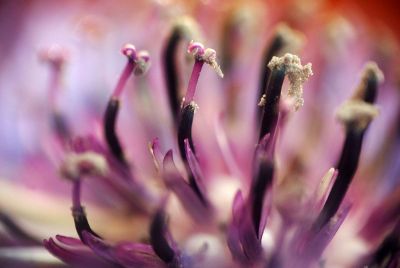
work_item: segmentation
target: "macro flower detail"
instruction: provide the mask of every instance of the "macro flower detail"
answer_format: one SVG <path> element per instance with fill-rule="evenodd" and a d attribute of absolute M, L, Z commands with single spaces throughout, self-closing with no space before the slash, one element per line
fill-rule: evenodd
<path fill-rule="evenodd" d="M 261 267 L 305 268 L 324 267 L 398 267 L 400 263 L 400 197 L 399 166 L 400 148 L 399 121 L 400 115 L 397 42 L 367 36 L 367 26 L 361 27 L 362 19 L 326 11 L 311 3 L 292 1 L 284 8 L 259 1 L 237 3 L 205 1 L 182 4 L 177 1 L 139 1 L 113 6 L 69 3 L 60 18 L 53 18 L 54 23 L 67 18 L 74 27 L 61 30 L 67 38 L 55 39 L 58 43 L 36 51 L 16 50 L 29 62 L 26 52 L 36 55 L 45 66 L 32 67 L 32 71 L 49 75 L 47 79 L 29 77 L 26 94 L 34 87 L 43 87 L 42 98 L 33 97 L 18 107 L 26 118 L 18 127 L 4 130 L 15 144 L 15 152 L 5 156 L 0 149 L 0 160 L 15 157 L 15 164 L 3 167 L 10 181 L 0 181 L 0 263 L 6 267 Z M 34 22 L 44 11 L 41 3 L 34 3 L 38 8 L 26 22 Z M 28 31 L 20 37 L 36 40 Z"/>

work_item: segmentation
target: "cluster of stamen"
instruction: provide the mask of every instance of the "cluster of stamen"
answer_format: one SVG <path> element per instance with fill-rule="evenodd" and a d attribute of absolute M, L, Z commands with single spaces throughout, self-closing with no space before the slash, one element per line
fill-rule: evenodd
<path fill-rule="evenodd" d="M 236 242 L 246 257 L 248 262 L 252 264 L 261 259 L 262 255 L 261 239 L 265 228 L 267 211 L 271 205 L 267 198 L 277 176 L 275 158 L 275 146 L 281 125 L 282 111 L 287 111 L 280 106 L 281 89 L 286 75 L 289 81 L 288 97 L 293 101 L 294 109 L 298 110 L 304 104 L 303 93 L 303 85 L 313 74 L 310 63 L 302 65 L 299 56 L 287 53 L 282 57 L 272 56 L 268 64 L 269 72 L 262 80 L 268 78 L 268 82 L 259 89 L 263 93 L 258 105 L 262 110 L 259 142 L 255 151 L 253 177 L 249 192 L 244 201 L 239 190 L 234 202 L 240 203 L 233 216 L 238 218 L 237 230 L 240 235 Z M 346 127 L 346 137 L 336 169 L 332 167 L 325 176 L 316 195 L 317 206 L 322 207 L 312 226 L 313 234 L 318 236 L 323 227 L 339 220 L 344 212 L 339 209 L 357 168 L 364 132 L 372 120 L 380 113 L 373 104 L 376 94 L 376 85 L 383 80 L 383 75 L 375 63 L 369 63 L 365 68 L 360 86 L 355 95 L 338 109 L 336 116 Z M 197 197 L 188 200 L 200 201 L 199 204 L 207 209 L 212 206 L 204 193 L 192 136 L 192 127 L 194 115 L 198 108 L 194 100 L 197 83 L 204 63 L 210 65 L 220 77 L 224 76 L 217 61 L 216 51 L 210 48 L 205 48 L 203 44 L 191 41 L 187 50 L 195 59 L 194 65 L 186 93 L 179 110 L 172 112 L 176 120 L 178 148 L 187 173 L 187 184 L 181 189 L 177 178 L 170 179 L 168 174 L 179 175 L 172 158 L 172 150 L 167 153 L 163 165 L 164 180 L 179 189 L 181 194 L 194 193 Z M 99 237 L 90 227 L 80 200 L 82 176 L 106 176 L 109 170 L 110 156 L 91 151 L 78 153 L 74 152 L 67 153 L 59 171 L 62 176 L 73 181 L 73 215 L 78 233 L 82 241 L 86 244 L 85 231 Z M 130 171 L 129 166 L 116 132 L 116 119 L 118 114 L 122 90 L 131 74 L 140 75 L 146 72 L 150 65 L 150 58 L 147 51 L 137 51 L 133 45 L 127 43 L 120 52 L 127 57 L 128 61 L 112 94 L 107 107 L 104 119 L 104 133 L 111 155 Z M 165 207 L 161 205 L 154 215 L 150 228 L 150 243 L 156 255 L 168 266 L 175 267 L 180 253 L 175 249 L 168 231 L 166 219 L 164 212 Z M 301 199 L 306 195 L 303 183 L 290 181 L 290 185 L 285 185 L 285 192 L 276 202 L 279 210 L 292 212 L 303 204 Z M 271 49 L 271 53 L 282 52 L 284 45 L 292 42 L 299 47 L 302 40 L 286 26 L 281 26 L 276 33 L 278 41 L 276 48 Z M 175 77 L 168 81 L 173 101 L 177 96 L 177 82 Z M 56 53 L 47 57 L 57 66 L 61 65 L 62 57 Z M 171 42 L 171 46 L 167 51 L 175 51 L 180 37 L 175 36 Z M 180 31 L 188 31 L 186 23 L 182 23 Z M 156 165 L 160 170 L 159 159 L 154 156 Z M 175 102 L 171 101 L 172 111 L 175 107 Z M 172 75 L 176 76 L 176 70 L 171 70 Z M 245 225 L 250 222 L 250 229 Z M 176 66 L 166 64 L 166 67 Z M 290 37 L 295 38 L 291 42 Z"/>

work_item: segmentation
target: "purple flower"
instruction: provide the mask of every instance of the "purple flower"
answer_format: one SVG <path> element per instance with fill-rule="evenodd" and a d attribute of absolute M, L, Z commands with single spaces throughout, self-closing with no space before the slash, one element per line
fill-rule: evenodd
<path fill-rule="evenodd" d="M 30 83 L 21 82 L 16 75 L 5 75 L 6 83 L 23 88 L 4 98 L 33 99 L 17 104 L 25 117 L 8 129 L 4 118 L 1 137 L 8 137 L 12 146 L 3 141 L 0 153 L 4 176 L 13 179 L 0 181 L 0 262 L 16 267 L 215 267 L 398 267 L 400 254 L 399 141 L 399 114 L 396 45 L 387 38 L 371 39 L 359 24 L 362 19 L 351 19 L 339 16 L 319 17 L 317 7 L 305 2 L 288 10 L 275 5 L 267 14 L 266 4 L 259 2 L 231 5 L 229 1 L 186 4 L 137 1 L 116 6 L 103 3 L 94 5 L 62 2 L 65 9 L 39 2 L 32 4 L 31 14 L 23 18 L 24 28 L 33 23 L 38 26 L 15 37 L 13 53 L 0 62 L 0 68 L 11 62 L 9 67 Z M 41 63 L 25 73 L 19 62 L 32 63 L 33 46 L 54 41 L 61 43 L 38 51 Z M 122 48 L 125 64 L 116 55 L 117 45 L 134 40 L 135 46 L 127 43 Z M 5 111 L 12 111 L 17 105 L 1 100 Z M 49 77 L 46 87 L 42 75 L 47 69 Z M 32 88 L 42 88 L 35 100 Z M 60 11 L 60 16 L 50 17 L 49 11 Z M 123 68 L 118 79 L 116 70 Z M 206 48 L 206 43 L 219 49 Z"/>

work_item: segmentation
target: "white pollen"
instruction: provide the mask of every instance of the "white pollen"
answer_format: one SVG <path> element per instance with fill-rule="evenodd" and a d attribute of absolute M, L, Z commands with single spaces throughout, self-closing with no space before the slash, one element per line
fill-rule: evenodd
<path fill-rule="evenodd" d="M 194 111 L 195 112 L 196 112 L 200 109 L 197 103 L 193 101 L 192 100 L 189 104 Z"/>
<path fill-rule="evenodd" d="M 261 107 L 265 106 L 266 102 L 266 94 L 263 94 L 258 104 L 259 107 Z"/>
<path fill-rule="evenodd" d="M 336 112 L 337 119 L 347 126 L 355 127 L 359 130 L 364 130 L 373 119 L 379 114 L 379 110 L 376 106 L 360 100 L 350 100 L 342 104 Z"/>
<path fill-rule="evenodd" d="M 107 175 L 108 169 L 108 165 L 106 160 L 103 155 L 93 152 L 88 151 L 83 153 L 71 153 L 67 154 L 62 165 L 60 169 L 61 174 L 66 178 L 72 180 L 77 180 L 81 175 L 86 174 L 101 176 Z"/>
<path fill-rule="evenodd" d="M 139 51 L 137 54 L 137 58 L 135 61 L 136 65 L 134 70 L 134 74 L 137 75 L 142 75 L 146 73 L 150 67 L 150 57 L 148 52 L 146 51 Z"/>
<path fill-rule="evenodd" d="M 352 95 L 352 99 L 362 99 L 365 94 L 365 92 L 367 88 L 368 81 L 371 79 L 376 80 L 378 84 L 380 84 L 384 81 L 384 77 L 383 73 L 379 68 L 375 62 L 367 62 L 365 65 L 361 74 L 361 80 L 353 96 Z"/>
<path fill-rule="evenodd" d="M 268 66 L 271 70 L 276 69 L 283 69 L 289 80 L 290 85 L 288 91 L 288 96 L 293 98 L 295 110 L 298 110 L 304 104 L 303 93 L 303 85 L 311 75 L 313 75 L 311 62 L 303 66 L 298 56 L 288 53 L 281 57 L 273 57 Z"/>
<path fill-rule="evenodd" d="M 187 51 L 194 56 L 196 60 L 201 61 L 211 66 L 220 77 L 223 78 L 224 75 L 219 65 L 216 60 L 216 51 L 213 49 L 209 48 L 205 49 L 202 43 L 197 42 L 194 42 L 193 39 L 190 43 Z"/>
<path fill-rule="evenodd" d="M 365 66 L 364 65 L 364 69 L 362 77 L 369 76 L 371 75 L 375 77 L 379 83 L 382 83 L 384 80 L 384 75 L 383 73 L 375 62 L 367 62 Z"/>
<path fill-rule="evenodd" d="M 208 48 L 203 52 L 205 53 L 201 56 L 204 62 L 208 64 L 215 70 L 218 75 L 219 76 L 223 79 L 224 75 L 219 65 L 216 60 L 216 51 L 210 48 Z"/>

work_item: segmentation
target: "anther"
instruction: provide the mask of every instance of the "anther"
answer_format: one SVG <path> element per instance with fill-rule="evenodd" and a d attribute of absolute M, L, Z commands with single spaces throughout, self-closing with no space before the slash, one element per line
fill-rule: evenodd
<path fill-rule="evenodd" d="M 73 181 L 79 180 L 80 177 L 85 175 L 98 176 L 105 176 L 108 171 L 108 166 L 106 161 L 104 157 L 97 153 L 88 151 L 83 153 L 71 153 L 67 154 L 60 168 L 60 172 L 63 177 Z"/>
<path fill-rule="evenodd" d="M 311 67 L 311 62 L 303 66 L 301 64 L 300 59 L 298 56 L 287 53 L 282 57 L 273 57 L 268 66 L 269 68 L 273 69 L 275 68 L 280 69 L 284 69 L 289 81 L 290 85 L 288 91 L 288 96 L 294 99 L 295 103 L 294 105 L 296 110 L 300 108 L 304 103 L 304 101 L 302 97 L 303 93 L 303 86 L 302 86 L 313 73 Z"/>
<path fill-rule="evenodd" d="M 340 122 L 341 122 L 345 125 L 346 129 L 352 129 L 360 131 L 364 131 L 372 120 L 380 113 L 377 107 L 367 102 L 359 100 L 350 100 L 341 105 L 337 111 L 336 116 Z"/>
<path fill-rule="evenodd" d="M 184 99 L 183 106 L 184 107 L 190 103 L 194 98 L 194 96 L 199 77 L 204 63 L 210 65 L 216 72 L 220 77 L 223 77 L 223 74 L 216 60 L 216 54 L 215 50 L 209 48 L 205 49 L 203 44 L 196 42 L 191 41 L 188 47 L 187 52 L 193 55 L 195 59 L 195 61 L 191 76 L 189 82 L 185 97 Z"/>
<path fill-rule="evenodd" d="M 374 103 L 376 99 L 378 86 L 384 81 L 384 75 L 375 62 L 368 62 L 364 67 L 361 77 L 361 81 L 355 93 L 351 99 L 359 99 L 363 100 L 368 103 Z"/>
<path fill-rule="evenodd" d="M 131 44 L 125 44 L 121 50 L 121 53 L 126 56 L 128 60 L 126 65 L 121 75 L 112 95 L 112 98 L 119 98 L 126 84 L 128 79 L 133 71 L 136 75 L 140 75 L 145 73 L 149 67 L 150 63 L 150 60 L 148 52 L 142 51 L 137 52 L 135 47 Z"/>
<path fill-rule="evenodd" d="M 50 101 L 51 115 L 51 124 L 55 132 L 61 141 L 65 142 L 71 137 L 70 129 L 66 120 L 62 113 L 59 111 L 57 103 L 57 98 L 59 94 L 61 86 L 61 82 L 63 71 L 64 66 L 68 59 L 69 55 L 69 51 L 65 48 L 59 45 L 53 45 L 46 49 L 39 52 L 39 56 L 40 60 L 48 64 L 51 69 L 51 73 L 48 92 Z"/>
<path fill-rule="evenodd" d="M 137 53 L 136 50 L 135 46 L 131 44 L 126 44 L 122 47 L 121 52 L 122 54 L 126 56 L 129 60 L 134 61 L 136 58 Z"/>
<path fill-rule="evenodd" d="M 56 44 L 54 44 L 47 49 L 41 50 L 39 53 L 39 59 L 44 62 L 48 63 L 57 70 L 60 70 L 68 59 L 69 57 L 69 51 L 65 48 L 60 45 Z"/>
<path fill-rule="evenodd" d="M 150 67 L 150 56 L 148 52 L 146 51 L 139 51 L 137 55 L 136 62 L 136 67 L 134 70 L 134 74 L 137 75 L 142 75 L 146 73 Z"/>
<path fill-rule="evenodd" d="M 301 33 L 294 30 L 285 24 L 282 23 L 277 26 L 276 32 L 271 43 L 264 52 L 263 59 L 260 70 L 261 70 L 260 75 L 257 95 L 259 100 L 266 92 L 267 88 L 269 79 L 272 71 L 268 66 L 269 62 L 271 61 L 274 56 L 279 56 L 286 52 L 295 53 L 303 45 L 305 37 Z M 259 109 L 257 119 L 260 119 L 262 110 Z"/>
<path fill-rule="evenodd" d="M 271 70 L 271 75 L 270 75 L 267 88 L 263 102 L 264 110 L 262 118 L 259 140 L 261 140 L 267 133 L 271 133 L 275 128 L 277 123 L 279 112 L 279 105 L 283 82 L 286 74 L 289 80 L 290 86 L 288 92 L 288 96 L 294 99 L 294 105 L 296 110 L 303 105 L 303 100 L 302 96 L 303 90 L 302 84 L 312 75 L 311 64 L 309 63 L 303 66 L 302 66 L 298 56 L 287 53 L 282 57 L 273 57 L 268 66 Z"/>

